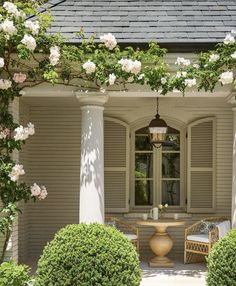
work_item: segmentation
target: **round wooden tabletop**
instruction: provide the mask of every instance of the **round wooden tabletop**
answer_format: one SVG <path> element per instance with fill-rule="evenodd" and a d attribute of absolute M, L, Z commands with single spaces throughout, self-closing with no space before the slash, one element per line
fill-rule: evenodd
<path fill-rule="evenodd" d="M 135 223 L 138 225 L 147 226 L 161 227 L 166 226 L 166 227 L 177 226 L 183 225 L 187 222 L 173 219 L 161 219 L 157 220 L 149 219 L 147 220 L 139 220 Z"/>

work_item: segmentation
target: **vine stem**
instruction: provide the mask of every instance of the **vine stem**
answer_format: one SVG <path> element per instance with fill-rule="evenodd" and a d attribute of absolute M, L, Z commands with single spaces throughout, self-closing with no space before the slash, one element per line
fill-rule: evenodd
<path fill-rule="evenodd" d="M 2 252 L 0 260 L 0 264 L 4 262 L 4 258 L 6 253 L 8 243 L 10 239 L 11 235 L 11 231 L 8 229 L 7 229 L 5 238 L 4 243 L 2 250 Z"/>

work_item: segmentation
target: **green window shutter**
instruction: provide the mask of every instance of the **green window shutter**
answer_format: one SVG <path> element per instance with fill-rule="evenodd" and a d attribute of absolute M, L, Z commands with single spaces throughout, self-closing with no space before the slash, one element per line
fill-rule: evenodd
<path fill-rule="evenodd" d="M 215 129 L 216 121 L 214 117 L 210 117 L 195 121 L 188 126 L 188 162 L 187 166 L 188 182 L 187 194 L 188 198 L 187 202 L 187 208 L 188 212 L 195 213 L 215 213 L 215 144 L 216 140 Z"/>
<path fill-rule="evenodd" d="M 119 120 L 111 118 L 104 118 L 104 179 L 105 201 L 105 208 L 106 212 L 128 212 L 129 206 L 128 201 L 128 197 L 129 171 L 129 126 L 125 123 Z"/>

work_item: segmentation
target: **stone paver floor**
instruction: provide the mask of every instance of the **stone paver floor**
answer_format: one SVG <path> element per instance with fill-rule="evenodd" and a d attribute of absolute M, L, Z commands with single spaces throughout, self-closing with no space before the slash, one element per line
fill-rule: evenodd
<path fill-rule="evenodd" d="M 141 265 L 143 276 L 143 278 L 140 286 L 206 286 L 205 280 L 206 274 L 206 268 L 205 264 L 201 263 L 195 264 L 186 264 L 188 265 L 183 264 L 182 259 L 174 259 L 175 264 L 174 268 L 164 268 L 166 269 L 158 268 L 149 268 L 147 261 L 141 261 Z M 26 263 L 32 267 L 32 273 L 34 273 L 36 269 L 36 260 L 34 259 Z"/>
<path fill-rule="evenodd" d="M 143 273 L 143 277 L 142 281 L 141 286 L 206 286 L 205 280 L 206 274 L 206 267 L 204 263 L 196 264 L 189 264 L 185 265 L 179 260 L 175 260 L 175 264 L 174 268 L 164 268 L 166 269 L 158 268 L 150 268 L 147 262 L 141 262 L 141 266 Z"/>

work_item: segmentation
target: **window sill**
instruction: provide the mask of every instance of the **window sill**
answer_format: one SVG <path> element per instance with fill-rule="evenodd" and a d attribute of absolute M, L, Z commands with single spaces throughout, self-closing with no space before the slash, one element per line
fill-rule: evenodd
<path fill-rule="evenodd" d="M 163 218 L 174 218 L 174 214 L 178 214 L 178 219 L 190 219 L 192 218 L 192 214 L 187 213 L 183 212 L 174 212 L 176 213 L 171 212 L 169 213 L 167 213 L 163 214 Z M 146 212 L 130 212 L 132 213 L 128 213 L 124 214 L 124 217 L 127 218 L 142 218 L 143 214 L 148 213 Z"/>

